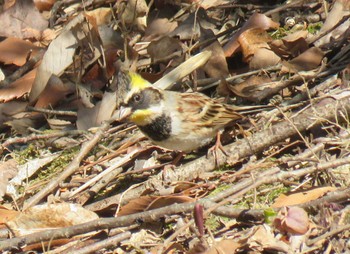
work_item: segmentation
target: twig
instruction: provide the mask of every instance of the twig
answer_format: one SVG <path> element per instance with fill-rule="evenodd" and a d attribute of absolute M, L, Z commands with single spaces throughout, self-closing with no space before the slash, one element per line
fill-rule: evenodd
<path fill-rule="evenodd" d="M 326 119 L 333 120 L 337 117 L 341 116 L 341 111 L 350 112 L 350 103 L 349 98 L 343 98 L 334 103 L 335 99 L 326 98 L 306 110 L 297 117 L 292 119 L 293 125 L 286 120 L 271 126 L 269 129 L 258 132 L 246 138 L 238 140 L 235 143 L 225 146 L 225 150 L 228 154 L 227 161 L 224 160 L 218 161 L 220 167 L 227 162 L 233 164 L 242 159 L 255 154 L 259 154 L 265 149 L 290 137 L 297 135 L 297 131 L 302 132 L 309 128 L 318 126 L 323 123 L 327 122 Z M 189 181 L 206 172 L 214 170 L 216 166 L 214 159 L 204 156 L 177 168 L 169 181 Z M 149 190 L 149 186 L 154 186 L 163 180 L 163 173 L 161 173 L 129 192 L 125 195 L 123 201 L 126 202 L 138 197 L 147 190 Z M 101 209 L 112 204 L 118 204 L 121 193 L 88 206 L 98 207 Z"/>
<path fill-rule="evenodd" d="M 111 172 L 122 166 L 127 163 L 135 156 L 139 154 L 143 150 L 135 150 L 130 153 L 129 153 L 125 156 L 118 159 L 118 161 L 106 169 L 104 171 L 93 178 L 89 180 L 84 184 L 75 190 L 71 192 L 69 196 L 70 198 L 76 195 L 87 188 L 91 185 L 98 181 L 105 176 Z"/>
<path fill-rule="evenodd" d="M 135 214 L 113 218 L 105 218 L 69 227 L 53 230 L 49 230 L 7 240 L 0 241 L 0 251 L 10 248 L 14 248 L 26 244 L 30 244 L 38 242 L 70 237 L 76 235 L 98 230 L 109 229 L 126 226 L 139 222 L 151 222 L 157 220 L 165 215 L 180 213 L 191 212 L 196 202 L 191 203 L 175 204 L 161 208 Z M 320 163 L 319 165 L 303 169 L 290 172 L 282 172 L 266 178 L 262 180 L 258 180 L 259 184 L 270 183 L 278 181 L 281 179 L 291 178 L 298 178 L 318 170 L 324 170 L 350 163 L 350 158 L 344 158 L 332 162 Z M 254 210 L 250 211 L 245 209 L 233 209 L 232 207 L 230 212 L 225 208 L 221 207 L 214 210 L 218 214 L 224 214 L 229 217 L 236 218 L 247 216 L 254 214 L 259 217 L 263 216 L 263 210 Z M 347 200 L 350 196 L 350 189 L 346 189 L 340 193 L 342 194 L 332 195 L 334 200 Z M 203 199 L 197 202 L 203 205 L 207 209 L 217 204 L 207 199 Z M 332 200 L 328 198 L 327 202 L 331 202 Z M 308 204 L 302 204 L 307 208 Z"/>
<path fill-rule="evenodd" d="M 222 201 L 218 203 L 214 203 L 210 206 L 205 207 L 207 208 L 204 213 L 206 217 L 207 216 L 216 210 L 222 210 L 220 208 L 229 202 L 233 202 L 237 200 L 250 190 L 258 187 L 264 184 L 270 184 L 284 179 L 293 178 L 299 178 L 305 175 L 310 174 L 316 171 L 325 170 L 350 163 L 350 158 L 346 158 L 337 160 L 331 162 L 321 163 L 316 166 L 314 166 L 303 169 L 290 172 L 282 172 L 273 175 L 269 174 L 261 179 L 254 180 L 250 178 L 242 183 L 237 193 L 234 186 L 228 190 L 224 191 L 226 193 L 220 193 L 213 198 L 203 199 L 206 200 L 217 200 L 223 197 L 230 196 Z M 163 251 L 169 247 L 167 245 L 171 243 L 176 237 L 178 235 L 191 225 L 194 223 L 193 219 L 187 223 L 176 231 L 165 241 L 163 247 Z M 345 190 L 345 196 L 342 196 L 345 200 L 349 198 L 350 194 L 350 190 Z M 249 189 L 244 187 L 245 186 L 250 185 Z M 262 214 L 258 214 L 261 220 Z M 234 189 L 235 193 L 232 193 L 232 189 Z M 243 218 L 244 214 L 242 210 L 242 216 Z M 227 216 L 227 214 L 223 216 Z"/>
<path fill-rule="evenodd" d="M 123 169 L 121 168 L 117 168 L 114 170 L 106 175 L 88 190 L 83 193 L 76 198 L 76 202 L 82 205 L 83 205 L 91 198 L 95 195 L 102 189 L 106 186 L 121 173 Z M 78 188 L 80 186 L 79 184 Z"/>
<path fill-rule="evenodd" d="M 38 134 L 33 134 L 29 136 L 25 137 L 19 137 L 11 138 L 7 140 L 2 144 L 0 146 L 0 154 L 2 153 L 4 149 L 11 145 L 21 143 L 27 143 L 31 141 L 45 139 L 57 138 L 59 137 L 71 135 L 78 135 L 83 134 L 88 132 L 81 130 L 72 130 L 70 131 L 59 131 L 47 134 L 42 134 L 36 135 Z"/>
<path fill-rule="evenodd" d="M 57 187 L 58 187 L 59 183 L 63 181 L 68 177 L 74 173 L 79 167 L 81 162 L 88 154 L 98 143 L 104 136 L 105 131 L 109 128 L 111 122 L 107 121 L 101 125 L 93 138 L 82 145 L 82 147 L 79 153 L 73 160 L 59 176 L 48 183 L 42 190 L 32 197 L 26 202 L 24 204 L 24 210 L 38 203 Z"/>
<path fill-rule="evenodd" d="M 348 224 L 341 226 L 336 228 L 336 229 L 331 230 L 331 231 L 324 234 L 320 236 L 313 239 L 309 239 L 306 244 L 310 246 L 320 241 L 333 236 L 344 232 L 345 230 L 349 230 L 350 228 L 350 224 Z"/>
<path fill-rule="evenodd" d="M 53 115 L 58 115 L 75 116 L 75 117 L 77 116 L 77 112 L 69 111 L 58 110 L 54 110 L 42 108 L 37 108 L 29 106 L 28 106 L 25 108 L 29 111 L 38 112 Z"/>
<path fill-rule="evenodd" d="M 104 240 L 96 242 L 78 250 L 70 251 L 66 253 L 69 254 L 80 254 L 93 253 L 98 251 L 102 249 L 110 247 L 115 246 L 122 241 L 131 237 L 131 232 L 129 231 L 108 238 Z"/>

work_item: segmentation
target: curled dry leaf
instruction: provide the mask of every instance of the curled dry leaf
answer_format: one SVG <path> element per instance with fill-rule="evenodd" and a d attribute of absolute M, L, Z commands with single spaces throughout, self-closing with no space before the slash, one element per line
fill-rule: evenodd
<path fill-rule="evenodd" d="M 176 21 L 169 21 L 169 19 L 165 18 L 156 18 L 148 25 L 145 31 L 145 35 L 143 39 L 145 41 L 149 41 L 158 39 L 163 36 L 167 35 L 174 30 L 177 26 L 178 25 Z"/>
<path fill-rule="evenodd" d="M 200 30 L 200 26 L 206 29 L 210 29 L 214 30 L 215 29 L 215 25 L 211 23 L 209 18 L 207 14 L 203 8 L 199 8 L 197 12 L 194 12 L 190 14 L 189 15 L 174 31 L 169 34 L 169 36 L 173 37 L 177 37 L 181 40 L 190 40 L 197 39 L 200 35 L 201 31 Z"/>
<path fill-rule="evenodd" d="M 5 64 L 14 64 L 18 66 L 21 66 L 26 63 L 28 57 L 35 55 L 41 48 L 36 46 L 30 42 L 17 38 L 13 37 L 8 37 L 0 43 L 0 62 L 2 62 Z"/>
<path fill-rule="evenodd" d="M 88 15 L 94 18 L 96 22 L 96 25 L 99 26 L 109 24 L 112 18 L 112 13 L 111 8 L 99 8 L 91 11 L 87 11 L 87 15 Z"/>
<path fill-rule="evenodd" d="M 214 39 L 214 41 L 203 49 L 204 50 L 212 52 L 212 54 L 207 63 L 202 67 L 209 77 L 216 78 L 224 78 L 228 76 L 229 72 L 227 63 L 222 46 L 221 45 L 216 38 L 213 31 L 210 29 L 206 29 L 201 27 L 200 43 L 201 42 L 205 43 L 204 42 L 208 40 Z M 221 90 L 220 88 L 217 89 Z"/>
<path fill-rule="evenodd" d="M 272 39 L 264 29 L 254 27 L 246 30 L 239 35 L 238 40 L 242 49 L 243 57 L 244 62 L 249 62 L 250 60 L 254 55 L 257 49 L 262 48 L 267 48 L 269 47 L 267 43 L 271 41 Z"/>
<path fill-rule="evenodd" d="M 228 84 L 228 88 L 235 94 L 241 97 L 254 102 L 258 102 L 263 98 L 265 97 L 265 89 L 269 89 L 272 88 L 273 84 L 271 78 L 266 75 L 261 75 L 263 76 L 251 76 L 244 81 L 240 83 L 236 84 Z"/>
<path fill-rule="evenodd" d="M 56 1 L 57 0 L 33 0 L 34 3 L 36 8 L 41 12 L 44 11 L 50 11 L 52 7 Z"/>
<path fill-rule="evenodd" d="M 239 36 L 245 31 L 251 28 L 259 28 L 263 30 L 267 30 L 272 28 L 276 30 L 279 26 L 279 24 L 273 21 L 269 18 L 263 14 L 260 14 L 256 12 L 248 19 L 239 31 L 235 34 L 233 36 L 224 46 L 225 57 L 229 57 L 231 56 L 239 49 L 240 45 L 238 41 Z"/>
<path fill-rule="evenodd" d="M 250 69 L 259 69 L 277 65 L 281 61 L 280 57 L 275 54 L 270 48 L 269 43 L 272 39 L 264 29 L 258 28 L 251 28 L 246 30 L 238 36 L 238 41 L 242 49 L 243 55 L 243 60 L 248 63 L 249 63 Z"/>
<path fill-rule="evenodd" d="M 23 97 L 24 96 L 29 93 L 31 89 L 36 75 L 37 69 L 33 69 L 33 70 L 27 73 L 23 76 L 12 83 L 8 86 L 4 87 L 0 89 L 0 102 L 6 102 Z"/>
<path fill-rule="evenodd" d="M 180 40 L 166 36 L 165 36 L 159 39 L 160 40 L 153 41 L 148 45 L 147 50 L 147 51 L 150 56 L 152 60 L 152 62 L 169 62 L 170 60 L 174 60 L 176 61 L 171 63 L 176 65 L 176 66 L 180 64 L 184 59 L 183 50 L 183 46 Z"/>
<path fill-rule="evenodd" d="M 325 53 L 320 49 L 316 47 L 312 47 L 293 59 L 288 62 L 283 62 L 283 66 L 281 70 L 283 72 L 292 72 L 292 73 L 300 71 L 306 71 L 313 70 L 320 66 L 321 63 Z"/>
<path fill-rule="evenodd" d="M 307 30 L 300 30 L 302 31 L 297 31 L 286 36 L 279 40 L 274 40 L 269 44 L 271 49 L 277 54 L 285 59 L 292 57 L 296 57 L 309 48 L 308 43 L 306 40 L 308 34 L 309 34 Z"/>
<path fill-rule="evenodd" d="M 281 209 L 279 213 L 274 222 L 275 227 L 280 230 L 280 231 L 285 232 L 292 234 L 304 234 L 308 231 L 310 222 L 309 221 L 308 215 L 304 209 L 297 207 L 286 207 L 282 209 Z"/>

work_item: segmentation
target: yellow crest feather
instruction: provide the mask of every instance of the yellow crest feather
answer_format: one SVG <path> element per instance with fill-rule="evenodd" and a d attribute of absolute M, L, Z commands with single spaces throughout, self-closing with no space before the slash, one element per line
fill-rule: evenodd
<path fill-rule="evenodd" d="M 150 86 L 150 83 L 146 80 L 142 78 L 139 74 L 131 72 L 129 72 L 129 76 L 131 81 L 131 87 L 139 89 L 142 89 Z"/>

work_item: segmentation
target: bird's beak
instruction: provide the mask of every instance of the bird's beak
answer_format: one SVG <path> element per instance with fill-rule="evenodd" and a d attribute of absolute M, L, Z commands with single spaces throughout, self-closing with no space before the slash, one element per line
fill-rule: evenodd
<path fill-rule="evenodd" d="M 132 112 L 131 113 L 131 108 L 129 107 L 120 106 L 119 111 L 119 121 L 122 121 L 126 119 L 130 116 Z"/>

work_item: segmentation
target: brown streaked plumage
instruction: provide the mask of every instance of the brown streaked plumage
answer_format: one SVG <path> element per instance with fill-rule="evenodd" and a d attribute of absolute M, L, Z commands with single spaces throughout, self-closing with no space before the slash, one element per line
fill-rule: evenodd
<path fill-rule="evenodd" d="M 192 151 L 209 143 L 216 135 L 219 130 L 224 128 L 228 123 L 242 118 L 243 116 L 237 112 L 238 107 L 221 103 L 200 93 L 182 93 L 157 89 L 149 83 L 136 74 L 119 75 L 123 80 L 118 84 L 120 85 L 118 97 L 122 106 L 128 108 L 128 119 L 136 124 L 145 135 L 152 140 L 152 142 L 164 148 L 186 152 Z"/>

